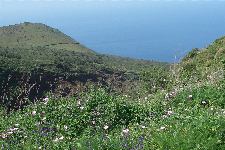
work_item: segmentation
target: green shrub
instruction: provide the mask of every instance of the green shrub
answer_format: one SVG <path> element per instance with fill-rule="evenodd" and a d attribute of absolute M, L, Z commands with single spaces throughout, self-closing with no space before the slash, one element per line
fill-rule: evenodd
<path fill-rule="evenodd" d="M 169 73 L 165 68 L 158 67 L 154 67 L 146 71 L 142 72 L 141 77 L 141 81 L 143 82 L 145 89 L 151 93 L 154 93 L 158 91 L 159 90 L 165 89 L 169 87 L 170 82 Z"/>
<path fill-rule="evenodd" d="M 147 107 L 128 102 L 127 100 L 120 96 L 112 96 L 108 94 L 103 90 L 96 90 L 98 91 L 93 91 L 88 94 L 83 95 L 79 101 L 74 98 L 64 99 L 53 99 L 48 102 L 47 105 L 41 103 L 27 108 L 22 111 L 14 112 L 8 117 L 0 120 L 1 128 L 0 133 L 5 134 L 18 123 L 18 131 L 9 136 L 2 141 L 3 145 L 12 149 L 17 147 L 24 148 L 31 146 L 32 148 L 41 146 L 46 148 L 59 147 L 63 147 L 64 144 L 66 147 L 77 146 L 76 143 L 80 141 L 84 137 L 88 137 L 92 138 L 104 134 L 110 134 L 127 127 L 131 124 L 139 124 L 148 120 L 150 112 Z M 63 141 L 54 143 L 54 139 L 63 137 Z M 68 143 L 75 143 L 71 144 Z"/>

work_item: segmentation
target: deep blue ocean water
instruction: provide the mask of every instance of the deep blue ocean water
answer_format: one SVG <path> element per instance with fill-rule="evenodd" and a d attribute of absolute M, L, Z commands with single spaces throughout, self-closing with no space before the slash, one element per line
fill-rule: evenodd
<path fill-rule="evenodd" d="M 141 0 L 125 1 L 127 0 L 111 1 L 107 0 L 103 1 L 96 0 L 92 1 L 87 1 L 83 0 L 77 1 L 67 0 L 61 1 L 57 0 L 21 1 L 8 1 L 0 0 L 0 26 L 14 24 L 26 21 L 33 22 L 40 22 L 59 29 L 70 36 L 79 41 L 88 47 L 100 53 L 152 60 L 165 61 L 172 62 L 177 61 L 189 51 L 193 48 L 204 48 L 216 39 L 225 35 L 225 1 L 205 1 L 201 0 L 188 2 L 175 0 L 171 1 L 162 1 Z"/>

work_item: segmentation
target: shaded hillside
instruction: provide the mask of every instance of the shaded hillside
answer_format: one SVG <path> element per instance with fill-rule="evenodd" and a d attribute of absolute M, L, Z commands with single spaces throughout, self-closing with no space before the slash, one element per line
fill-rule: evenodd
<path fill-rule="evenodd" d="M 41 24 L 24 23 L 22 24 L 0 28 L 0 58 L 1 62 L 0 67 L 0 92 L 0 97 L 2 105 L 7 105 L 7 107 L 15 107 L 27 104 L 28 103 L 25 99 L 35 101 L 41 98 L 48 93 L 53 93 L 57 96 L 70 96 L 87 89 L 87 87 L 91 85 L 105 87 L 110 91 L 125 92 L 131 91 L 135 87 L 142 86 L 140 80 L 142 72 L 150 70 L 153 68 L 163 68 L 168 71 L 168 64 L 164 63 L 159 63 L 151 61 L 136 60 L 132 59 L 113 56 L 101 55 L 90 50 L 81 45 L 76 41 L 65 35 L 56 29 L 51 28 L 45 25 Z"/>

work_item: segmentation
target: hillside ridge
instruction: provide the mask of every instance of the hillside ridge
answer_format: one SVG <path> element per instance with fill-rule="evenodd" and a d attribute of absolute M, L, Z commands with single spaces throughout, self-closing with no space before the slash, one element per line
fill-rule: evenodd
<path fill-rule="evenodd" d="M 46 93 L 51 93 L 60 97 L 75 95 L 85 90 L 91 86 L 95 86 L 107 88 L 109 91 L 128 92 L 136 86 L 142 86 L 139 81 L 143 72 L 150 70 L 158 70 L 162 68 L 168 71 L 168 64 L 164 63 L 126 58 L 99 54 L 87 48 L 58 30 L 43 24 L 37 23 L 26 23 L 28 22 L 17 25 L 13 25 L 0 28 L 0 80 L 0 103 L 9 108 L 15 107 L 22 105 L 27 105 L 27 102 L 21 103 L 21 102 L 25 97 L 34 101 L 38 100 L 43 97 Z M 5 101 L 6 97 L 12 101 L 9 103 Z M 13 94 L 12 90 L 17 90 L 17 92 Z"/>
<path fill-rule="evenodd" d="M 85 53 L 93 53 L 95 52 L 91 50 L 80 44 L 80 43 L 69 36 L 65 34 L 59 30 L 46 25 L 41 23 L 34 23 L 27 22 L 19 24 L 18 24 L 0 27 L 0 47 L 18 48 L 16 47 L 23 48 L 42 47 L 46 47 L 54 49 L 61 49 L 68 50 Z"/>

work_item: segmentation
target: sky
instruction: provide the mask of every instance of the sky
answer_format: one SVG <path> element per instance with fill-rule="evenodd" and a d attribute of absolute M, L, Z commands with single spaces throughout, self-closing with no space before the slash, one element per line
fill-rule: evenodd
<path fill-rule="evenodd" d="M 198 47 L 205 47 L 210 44 L 213 40 L 225 35 L 225 1 L 221 0 L 134 0 L 0 0 L 0 26 L 16 24 L 23 22 L 33 22 L 44 23 L 58 29 L 92 49 L 98 52 L 103 53 L 145 59 L 152 59 L 162 61 L 174 61 L 175 56 L 181 57 L 193 48 Z"/>

